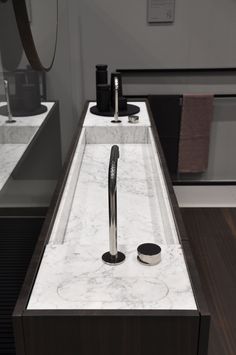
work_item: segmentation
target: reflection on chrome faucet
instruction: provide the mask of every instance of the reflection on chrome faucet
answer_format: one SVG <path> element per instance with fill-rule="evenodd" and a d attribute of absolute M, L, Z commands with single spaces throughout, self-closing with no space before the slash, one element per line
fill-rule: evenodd
<path fill-rule="evenodd" d="M 10 106 L 9 89 L 8 80 L 4 80 L 4 84 L 6 99 L 7 103 L 8 119 L 7 118 L 6 123 L 14 123 L 17 121 L 13 120 Z"/>
<path fill-rule="evenodd" d="M 108 173 L 108 190 L 109 212 L 109 241 L 110 251 L 103 254 L 102 258 L 105 263 L 112 264 L 117 264 L 122 263 L 125 259 L 125 255 L 117 250 L 117 164 L 119 157 L 119 148 L 117 145 L 113 145 L 111 149 L 110 158 L 109 168 Z"/>
<path fill-rule="evenodd" d="M 121 120 L 119 120 L 119 82 L 118 77 L 116 77 L 114 78 L 115 92 L 115 104 L 114 119 L 110 122 L 115 123 L 121 123 Z"/>

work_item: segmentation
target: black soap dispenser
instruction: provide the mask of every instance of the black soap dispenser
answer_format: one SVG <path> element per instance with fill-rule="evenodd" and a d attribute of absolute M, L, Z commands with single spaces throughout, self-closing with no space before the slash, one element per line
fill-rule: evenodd
<path fill-rule="evenodd" d="M 99 64 L 101 65 L 96 65 L 96 98 L 98 111 L 103 112 L 108 112 L 110 109 L 110 87 L 108 84 L 108 75 L 107 68 L 108 66 L 104 64 Z"/>
<path fill-rule="evenodd" d="M 110 117 L 114 116 L 115 106 L 115 76 L 118 80 L 118 113 L 120 117 L 124 116 L 133 115 L 137 114 L 140 110 L 138 106 L 127 103 L 127 98 L 123 97 L 122 86 L 122 78 L 120 72 L 115 72 L 111 73 L 111 81 L 112 82 L 108 83 L 108 66 L 105 64 L 96 65 L 96 104 L 90 108 L 90 112 L 95 115 L 100 116 L 105 116 Z"/>
<path fill-rule="evenodd" d="M 104 64 L 99 64 L 101 65 L 96 65 L 96 85 L 103 84 L 107 84 L 108 80 L 108 75 L 107 68 L 108 66 Z"/>

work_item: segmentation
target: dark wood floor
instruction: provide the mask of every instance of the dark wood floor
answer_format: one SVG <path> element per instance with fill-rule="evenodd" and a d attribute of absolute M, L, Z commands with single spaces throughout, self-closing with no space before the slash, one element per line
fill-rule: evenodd
<path fill-rule="evenodd" d="M 236 355 L 236 209 L 228 208 L 187 208 L 181 210 L 185 225 L 189 236 L 192 249 L 199 271 L 202 284 L 209 307 L 212 318 L 211 323 L 211 329 L 209 347 L 209 355 Z"/>

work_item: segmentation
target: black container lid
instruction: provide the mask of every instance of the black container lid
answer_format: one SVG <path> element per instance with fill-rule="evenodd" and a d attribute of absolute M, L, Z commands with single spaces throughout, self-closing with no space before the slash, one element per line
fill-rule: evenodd
<path fill-rule="evenodd" d="M 97 66 L 96 64 L 96 69 L 99 70 L 106 70 L 108 66 L 104 64 L 98 64 Z"/>

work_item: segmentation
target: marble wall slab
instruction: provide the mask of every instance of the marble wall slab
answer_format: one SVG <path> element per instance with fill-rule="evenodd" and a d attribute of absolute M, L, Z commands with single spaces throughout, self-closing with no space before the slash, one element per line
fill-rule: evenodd
<path fill-rule="evenodd" d="M 131 126 L 120 126 L 106 127 L 100 126 L 90 127 L 86 127 L 86 144 L 115 144 L 122 143 L 120 144 L 139 143 L 147 143 L 147 127 L 143 126 L 138 126 L 138 124 L 134 124 Z"/>
<path fill-rule="evenodd" d="M 60 203 L 60 206 L 57 213 L 57 217 L 53 227 L 52 233 L 51 234 L 49 243 L 63 243 L 65 237 L 66 229 L 68 221 L 71 211 L 71 206 L 74 198 L 75 190 L 77 183 L 80 171 L 80 169 L 84 153 L 85 145 L 85 129 L 82 129 L 81 134 L 75 153 L 73 161 L 71 166 L 66 185 L 64 190 L 62 199 Z"/>
<path fill-rule="evenodd" d="M 37 126 L 23 126 L 3 125 L 1 126 L 0 127 L 0 144 L 25 144 L 29 143 L 32 138 L 36 132 L 37 132 L 38 128 Z"/>

